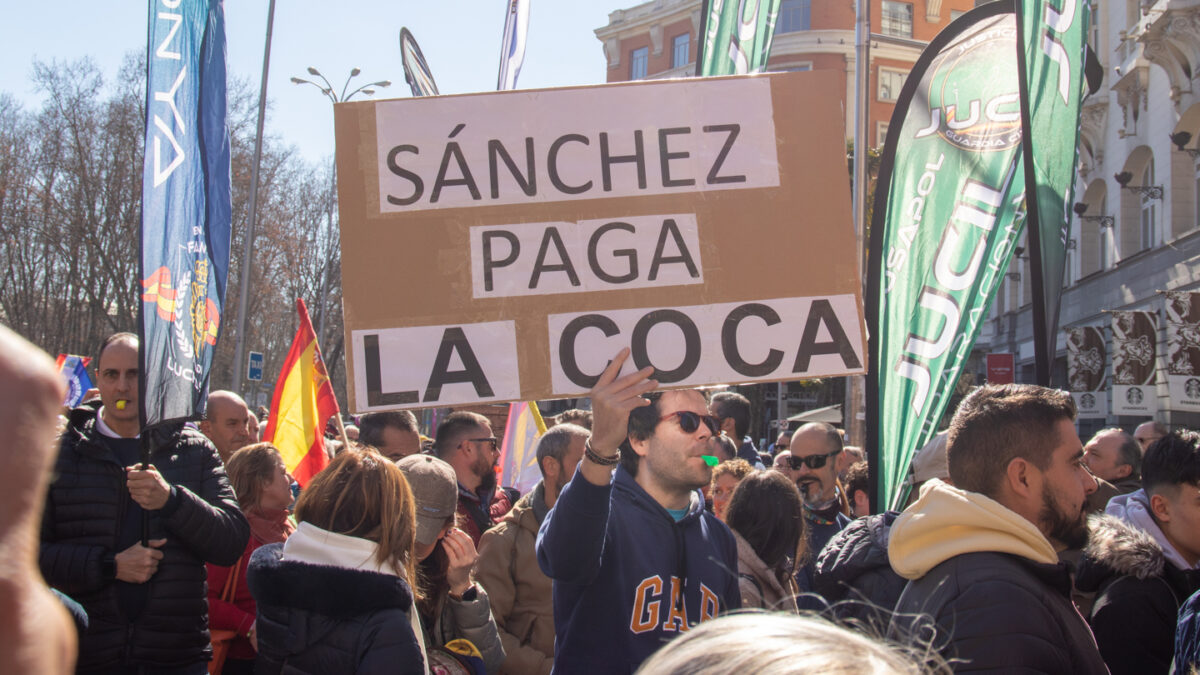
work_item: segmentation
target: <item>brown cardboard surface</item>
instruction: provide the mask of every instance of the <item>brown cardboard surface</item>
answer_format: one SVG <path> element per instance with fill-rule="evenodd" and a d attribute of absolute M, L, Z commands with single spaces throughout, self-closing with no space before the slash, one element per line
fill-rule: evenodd
<path fill-rule="evenodd" d="M 562 90 L 522 91 L 395 101 L 354 102 L 335 106 L 348 386 L 352 410 L 366 409 L 357 398 L 355 362 L 362 357 L 352 336 L 356 330 L 515 321 L 522 399 L 552 398 L 547 315 L 640 308 L 696 306 L 774 298 L 852 295 L 857 309 L 855 348 L 864 367 L 866 359 L 859 266 L 856 261 L 840 97 L 835 78 L 827 74 L 807 72 L 751 76 L 768 80 L 777 145 L 779 186 L 597 198 L 380 213 L 380 148 L 376 128 L 379 105 L 405 106 L 415 115 L 435 114 L 439 99 L 464 99 L 485 106 L 498 127 L 521 127 L 522 120 L 505 117 L 504 97 L 532 95 L 552 111 Z M 628 218 L 639 215 L 695 213 L 698 226 L 704 284 L 493 298 L 473 297 L 469 227 L 485 225 Z M 651 87 L 666 107 L 692 108 L 692 102 L 680 97 L 681 85 L 691 80 L 641 82 L 583 88 L 596 94 L 597 106 L 627 87 Z M 414 139 L 425 153 L 442 151 L 456 122 L 447 118 L 443 137 Z M 695 106 L 696 126 L 707 123 L 701 107 Z M 821 376 L 865 372 L 860 366 Z M 712 78 L 705 86 L 744 78 Z M 486 192 L 487 177 L 479 177 L 479 187 Z M 556 111 L 569 118 L 578 111 Z M 587 129 L 592 139 L 601 129 Z M 604 112 L 619 117 L 620 109 Z"/>

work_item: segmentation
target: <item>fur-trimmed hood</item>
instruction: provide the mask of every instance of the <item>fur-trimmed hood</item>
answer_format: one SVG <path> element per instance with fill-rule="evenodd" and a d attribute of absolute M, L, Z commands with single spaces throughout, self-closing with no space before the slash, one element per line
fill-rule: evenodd
<path fill-rule="evenodd" d="M 392 608 L 409 611 L 413 597 L 408 583 L 400 577 L 388 574 L 287 560 L 283 560 L 283 543 L 261 546 L 252 556 L 247 571 L 247 583 L 258 604 L 303 610 L 337 619 L 364 614 L 376 610 Z"/>
<path fill-rule="evenodd" d="M 1115 516 L 1097 514 L 1088 518 L 1089 539 L 1084 551 L 1086 558 L 1121 576 L 1133 576 L 1141 581 L 1163 575 L 1166 563 L 1166 557 L 1162 548 L 1151 534 Z"/>

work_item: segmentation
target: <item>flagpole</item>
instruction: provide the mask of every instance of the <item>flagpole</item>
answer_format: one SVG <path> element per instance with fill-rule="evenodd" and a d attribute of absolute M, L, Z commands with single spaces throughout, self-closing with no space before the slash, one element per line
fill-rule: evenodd
<path fill-rule="evenodd" d="M 251 178 L 249 211 L 243 248 L 241 272 L 239 280 L 239 298 L 237 318 L 237 336 L 233 366 L 231 390 L 239 393 L 242 380 L 241 372 L 245 345 L 245 335 L 250 273 L 257 213 L 258 185 L 258 176 L 261 160 L 266 98 L 275 6 L 275 0 L 270 0 L 268 13 L 255 142 Z"/>
<path fill-rule="evenodd" d="M 1053 351 L 1050 346 L 1047 323 L 1044 272 L 1042 264 L 1043 253 L 1037 191 L 1038 187 L 1034 161 L 1030 99 L 1024 29 L 1024 2 L 1015 2 L 1017 40 L 1016 44 L 1021 123 L 1022 127 L 1021 143 L 1024 163 L 1026 226 L 1026 240 L 1030 256 L 1030 266 L 1036 383 L 1042 386 L 1050 386 Z"/>
<path fill-rule="evenodd" d="M 853 212 L 857 259 L 860 269 L 865 273 L 864 240 L 866 225 L 866 183 L 868 156 L 869 120 L 868 108 L 870 99 L 870 24 L 869 5 L 867 0 L 856 0 L 856 19 L 855 118 L 853 135 L 854 141 Z M 862 410 L 864 376 L 850 376 L 847 380 L 843 419 L 848 439 L 855 444 L 864 445 L 864 427 L 868 421 L 859 417 Z"/>

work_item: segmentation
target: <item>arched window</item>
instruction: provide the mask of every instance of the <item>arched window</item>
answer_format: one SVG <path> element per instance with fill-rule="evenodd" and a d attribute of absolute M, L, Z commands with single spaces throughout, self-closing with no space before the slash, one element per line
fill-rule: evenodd
<path fill-rule="evenodd" d="M 1146 194 L 1141 194 L 1140 199 L 1140 214 L 1141 250 L 1152 248 L 1157 244 L 1157 200 L 1151 198 Z M 1147 164 L 1142 176 L 1141 186 L 1148 187 L 1155 185 L 1154 168 L 1154 162 L 1152 158 Z"/>

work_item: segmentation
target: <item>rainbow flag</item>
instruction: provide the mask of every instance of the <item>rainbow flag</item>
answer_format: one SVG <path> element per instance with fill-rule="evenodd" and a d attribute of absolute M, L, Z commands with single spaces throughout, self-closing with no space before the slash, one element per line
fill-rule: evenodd
<path fill-rule="evenodd" d="M 270 414 L 263 438 L 278 448 L 288 470 L 302 487 L 329 462 L 325 451 L 324 430 L 328 419 L 340 411 L 321 356 L 311 321 L 303 300 L 297 299 L 297 307 L 300 318 L 300 324 L 277 381 L 273 396 Z"/>
<path fill-rule="evenodd" d="M 537 465 L 536 452 L 537 439 L 546 431 L 545 423 L 535 402 L 510 403 L 510 409 L 504 435 L 500 463 L 501 470 L 500 485 L 517 488 L 522 494 L 529 492 L 541 478 L 541 472 Z"/>

